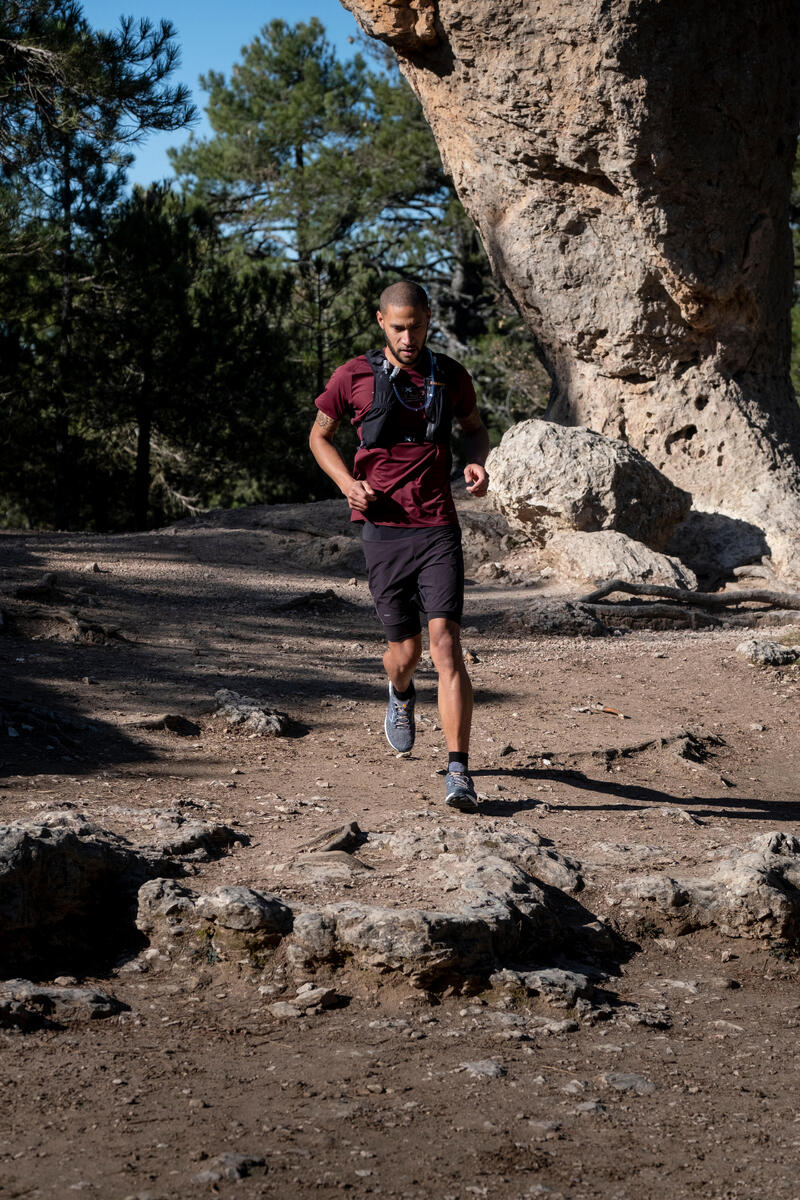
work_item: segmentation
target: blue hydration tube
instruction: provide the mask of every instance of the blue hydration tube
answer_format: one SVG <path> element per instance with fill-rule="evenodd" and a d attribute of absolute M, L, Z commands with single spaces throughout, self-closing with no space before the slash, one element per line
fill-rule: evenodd
<path fill-rule="evenodd" d="M 401 368 L 395 366 L 390 375 L 395 395 L 403 407 L 412 412 L 416 413 L 423 412 L 427 417 L 435 394 L 434 366 L 435 360 L 430 348 L 426 347 L 429 358 L 430 375 L 425 379 L 425 400 L 421 406 L 414 406 L 407 403 L 398 391 L 395 379 Z"/>

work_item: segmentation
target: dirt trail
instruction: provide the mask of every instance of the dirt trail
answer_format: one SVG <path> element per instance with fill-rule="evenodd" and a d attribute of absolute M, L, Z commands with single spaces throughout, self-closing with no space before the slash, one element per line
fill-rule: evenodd
<path fill-rule="evenodd" d="M 471 760 L 483 802 L 477 818 L 445 810 L 434 674 L 429 663 L 418 672 L 420 727 L 413 755 L 399 759 L 384 742 L 380 631 L 348 538 L 303 531 L 299 510 L 280 527 L 232 517 L 142 536 L 0 534 L 0 605 L 13 620 L 0 637 L 1 695 L 18 727 L 0 746 L 0 821 L 7 823 L 65 806 L 137 844 L 148 844 L 164 809 L 221 821 L 250 840 L 212 861 L 189 863 L 186 884 L 199 892 L 235 882 L 313 906 L 338 901 L 446 908 L 449 894 L 427 859 L 386 855 L 374 837 L 357 855 L 364 869 L 311 870 L 296 857 L 322 831 L 354 820 L 365 834 L 413 834 L 445 843 L 466 826 L 534 837 L 581 862 L 586 886 L 575 902 L 613 927 L 621 909 L 613 885 L 634 869 L 696 877 L 764 831 L 799 832 L 798 667 L 756 670 L 734 652 L 743 632 L 635 632 L 601 638 L 520 636 L 505 618 L 541 588 L 503 587 L 479 579 L 468 587 L 465 626 L 477 703 Z M 702 1196 L 707 1200 L 799 1200 L 800 1111 L 797 1100 L 797 963 L 789 948 L 703 931 L 683 935 L 644 921 L 607 982 L 609 1007 L 584 1014 L 492 989 L 473 995 L 422 992 L 391 974 L 345 973 L 340 1007 L 286 1021 L 274 1016 L 247 967 L 221 963 L 191 973 L 144 956 L 91 980 L 128 1006 L 119 1016 L 60 1029 L 0 1030 L 0 1196 L 33 1198 L 82 1191 L 104 1198 L 371 1196 L 642 1200 Z M 296 724 L 290 738 L 249 737 L 211 714 L 219 687 L 256 697 L 288 713 Z M 137 718 L 169 713 L 195 725 L 189 736 L 138 727 Z M 31 606 L 12 594 L 53 571 L 58 595 Z M 82 638 L 52 611 L 73 608 L 108 632 Z M 680 753 L 687 730 L 704 746 L 701 762 Z"/>

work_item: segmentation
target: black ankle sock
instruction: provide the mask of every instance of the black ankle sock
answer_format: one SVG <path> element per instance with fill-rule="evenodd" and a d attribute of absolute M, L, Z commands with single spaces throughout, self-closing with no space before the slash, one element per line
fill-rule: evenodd
<path fill-rule="evenodd" d="M 468 752 L 448 752 L 448 773 L 452 772 L 454 767 L 466 773 L 468 772 Z"/>
<path fill-rule="evenodd" d="M 394 693 L 397 698 L 402 701 L 406 701 L 413 697 L 415 693 L 415 689 L 412 681 L 406 690 L 401 692 L 393 686 Z"/>

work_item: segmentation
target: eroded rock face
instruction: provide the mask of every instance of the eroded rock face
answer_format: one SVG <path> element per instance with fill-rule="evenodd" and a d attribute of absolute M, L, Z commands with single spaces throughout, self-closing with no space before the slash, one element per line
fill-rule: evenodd
<path fill-rule="evenodd" d="M 475 221 L 493 264 L 541 345 L 555 384 L 549 418 L 628 440 L 673 481 L 693 494 L 697 509 L 725 515 L 764 532 L 763 546 L 783 574 L 797 573 L 800 520 L 800 417 L 788 383 L 789 309 L 793 273 L 787 208 L 800 102 L 800 28 L 792 0 L 686 7 L 677 0 L 633 5 L 627 0 L 472 0 L 437 0 L 435 21 L 427 8 L 424 38 L 417 32 L 420 6 L 407 0 L 342 0 L 368 32 L 391 45 L 420 100 L 463 203 Z"/>
<path fill-rule="evenodd" d="M 202 896 L 172 879 L 148 881 L 140 890 L 137 926 L 164 959 L 194 964 L 248 961 L 258 969 L 277 953 L 298 978 L 312 978 L 319 969 L 330 970 L 350 964 L 364 970 L 399 974 L 415 986 L 425 988 L 449 982 L 457 986 L 474 979 L 486 980 L 498 965 L 523 956 L 546 957 L 563 941 L 611 950 L 602 940 L 602 930 L 587 926 L 579 936 L 562 926 L 558 891 L 577 892 L 583 885 L 580 864 L 534 837 L 497 831 L 451 831 L 424 836 L 413 834 L 374 835 L 369 841 L 393 856 L 431 859 L 433 872 L 451 902 L 441 910 L 350 902 L 329 903 L 317 909 L 289 904 L 248 887 L 222 887 Z"/>
<path fill-rule="evenodd" d="M 756 836 L 746 850 L 736 850 L 706 878 L 676 879 L 665 874 L 635 876 L 617 885 L 629 913 L 668 922 L 679 933 L 704 928 L 716 928 L 725 936 L 787 941 L 794 944 L 800 934 L 800 839 L 777 832 Z"/>
<path fill-rule="evenodd" d="M 59 970 L 72 970 L 76 964 L 116 957 L 131 939 L 137 891 L 145 879 L 170 871 L 170 864 L 157 852 L 136 849 L 123 839 L 93 825 L 81 814 L 69 811 L 42 812 L 37 818 L 0 828 L 0 959 L 5 974 L 33 971 L 49 974 Z"/>
<path fill-rule="evenodd" d="M 674 485 L 636 450 L 618 439 L 611 439 L 584 428 L 566 428 L 533 418 L 519 423 L 507 431 L 498 447 L 491 452 L 486 464 L 490 479 L 490 494 L 510 525 L 541 546 L 554 534 L 567 531 L 588 532 L 613 529 L 657 549 L 665 547 L 676 525 L 688 514 L 692 497 Z"/>
<path fill-rule="evenodd" d="M 370 35 L 388 43 L 397 49 L 410 54 L 436 45 L 438 41 L 435 21 L 436 17 L 436 5 L 434 0 L 390 0 L 379 4 L 369 0 L 347 5 Z"/>

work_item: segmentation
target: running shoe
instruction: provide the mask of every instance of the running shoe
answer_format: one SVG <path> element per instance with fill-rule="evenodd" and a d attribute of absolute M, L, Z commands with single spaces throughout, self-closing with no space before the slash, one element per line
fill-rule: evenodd
<path fill-rule="evenodd" d="M 389 686 L 389 700 L 384 727 L 387 740 L 392 748 L 400 753 L 406 753 L 412 749 L 415 739 L 415 722 L 414 711 L 416 696 L 412 684 L 412 694 L 406 701 L 398 698 L 390 681 Z"/>
<path fill-rule="evenodd" d="M 472 813 L 478 811 L 477 797 L 473 781 L 468 772 L 462 771 L 447 772 L 445 783 L 446 791 L 445 804 L 460 811 Z"/>

